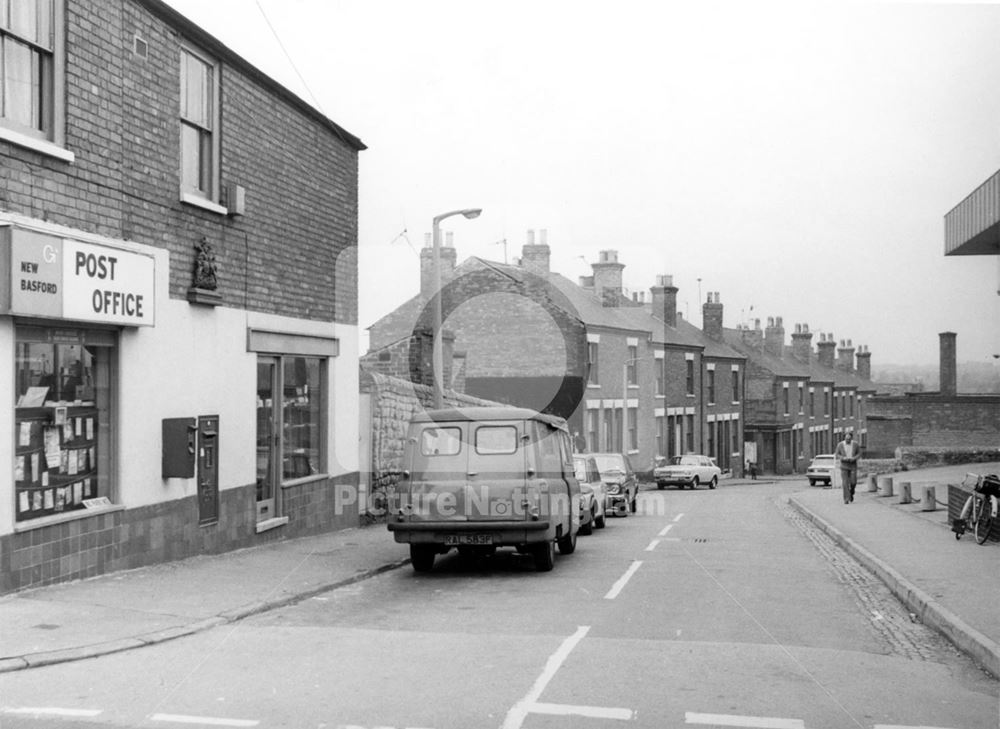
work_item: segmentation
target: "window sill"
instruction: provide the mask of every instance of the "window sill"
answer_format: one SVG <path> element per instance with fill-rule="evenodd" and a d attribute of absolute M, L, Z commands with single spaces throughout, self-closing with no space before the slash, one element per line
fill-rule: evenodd
<path fill-rule="evenodd" d="M 597 389 L 601 388 L 599 384 L 592 383 L 588 383 L 587 386 L 588 389 Z"/>
<path fill-rule="evenodd" d="M 51 142 L 33 137 L 0 126 L 0 139 L 60 160 L 71 163 L 75 161 L 75 154 Z"/>
<path fill-rule="evenodd" d="M 189 193 L 181 193 L 181 202 L 199 208 L 221 215 L 228 215 L 228 209 L 205 198 Z"/>
<path fill-rule="evenodd" d="M 42 517 L 25 522 L 17 522 L 12 530 L 16 533 L 27 532 L 32 530 L 100 515 L 125 510 L 124 505 L 113 505 L 89 509 L 80 509 L 62 514 Z"/>
<path fill-rule="evenodd" d="M 329 475 L 325 473 L 319 473 L 282 482 L 281 487 L 283 489 L 299 486 L 306 484 L 325 480 L 329 478 Z"/>
<path fill-rule="evenodd" d="M 289 522 L 289 516 L 285 516 L 283 517 L 277 517 L 258 522 L 256 523 L 255 532 L 259 534 L 282 526 Z"/>

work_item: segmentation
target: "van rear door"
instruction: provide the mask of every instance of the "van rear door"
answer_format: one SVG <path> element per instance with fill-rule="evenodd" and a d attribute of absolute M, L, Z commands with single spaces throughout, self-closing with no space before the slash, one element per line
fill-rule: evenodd
<path fill-rule="evenodd" d="M 528 506 L 525 489 L 527 463 L 524 422 L 516 420 L 469 422 L 467 488 L 465 501 L 469 521 L 519 521 L 528 519 Z"/>
<path fill-rule="evenodd" d="M 411 475 L 409 481 L 409 513 L 413 522 L 428 521 L 467 521 L 466 489 L 469 451 L 468 436 L 469 421 L 457 421 L 448 423 L 421 422 L 411 425 L 410 437 L 412 450 Z"/>

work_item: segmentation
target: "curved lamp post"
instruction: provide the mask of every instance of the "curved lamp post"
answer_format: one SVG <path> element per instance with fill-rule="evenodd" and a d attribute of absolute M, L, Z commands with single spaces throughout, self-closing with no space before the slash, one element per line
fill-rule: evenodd
<path fill-rule="evenodd" d="M 443 407 L 443 352 L 442 339 L 440 335 L 442 327 L 441 276 L 440 253 L 440 222 L 449 217 L 461 215 L 468 219 L 475 219 L 482 213 L 482 208 L 466 208 L 443 213 L 433 218 L 432 231 L 434 281 L 433 331 L 433 345 L 432 352 L 434 407 L 438 409 Z"/>

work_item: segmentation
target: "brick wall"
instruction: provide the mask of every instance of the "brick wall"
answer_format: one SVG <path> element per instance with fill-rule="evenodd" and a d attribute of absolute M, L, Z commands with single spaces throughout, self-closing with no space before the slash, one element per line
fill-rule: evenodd
<path fill-rule="evenodd" d="M 876 396 L 868 401 L 869 441 L 872 448 L 891 449 L 899 446 L 944 447 L 995 446 L 1000 442 L 1000 395 L 963 395 L 948 397 L 935 394 L 922 394 L 902 397 Z M 892 423 L 908 421 L 910 425 L 909 439 Z"/>
<path fill-rule="evenodd" d="M 170 295 L 182 299 L 191 283 L 196 245 L 203 236 L 215 247 L 220 291 L 226 305 L 317 320 L 357 324 L 357 280 L 356 261 L 358 175 L 356 146 L 338 137 L 334 130 L 260 83 L 258 77 L 221 55 L 221 182 L 242 184 L 246 190 L 246 215 L 231 218 L 179 202 L 179 34 L 138 3 L 98 0 L 88 3 L 67 3 L 66 145 L 77 157 L 69 164 L 0 141 L 0 205 L 10 211 L 110 237 L 163 247 L 171 252 Z M 134 35 L 139 34 L 149 43 L 147 59 L 132 54 Z"/>

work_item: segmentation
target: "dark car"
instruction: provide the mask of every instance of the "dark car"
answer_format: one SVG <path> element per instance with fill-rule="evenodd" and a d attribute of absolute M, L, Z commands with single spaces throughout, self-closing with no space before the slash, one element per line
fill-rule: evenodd
<path fill-rule="evenodd" d="M 626 515 L 630 513 L 635 513 L 638 488 L 638 481 L 634 470 L 626 455 L 619 453 L 594 453 L 590 455 L 594 458 L 606 488 L 607 498 L 607 510 L 618 515 Z"/>

